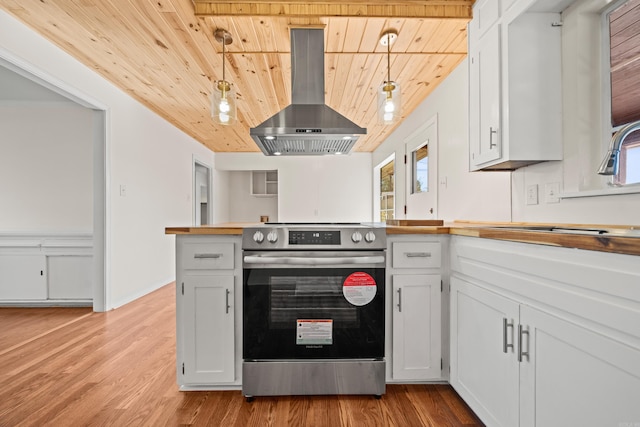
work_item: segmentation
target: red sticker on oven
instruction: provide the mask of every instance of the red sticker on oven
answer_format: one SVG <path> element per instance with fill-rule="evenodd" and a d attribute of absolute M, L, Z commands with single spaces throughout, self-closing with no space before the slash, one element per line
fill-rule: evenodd
<path fill-rule="evenodd" d="M 346 300 L 353 305 L 358 306 L 363 306 L 371 302 L 375 297 L 377 290 L 376 282 L 372 276 L 364 272 L 356 272 L 349 275 L 345 280 L 343 284 L 343 294 Z"/>

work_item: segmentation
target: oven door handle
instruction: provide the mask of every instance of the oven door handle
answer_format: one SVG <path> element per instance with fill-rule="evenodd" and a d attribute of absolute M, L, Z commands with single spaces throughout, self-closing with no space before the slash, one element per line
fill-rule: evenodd
<path fill-rule="evenodd" d="M 298 265 L 336 265 L 359 264 L 377 264 L 385 262 L 385 257 L 381 255 L 377 256 L 335 257 L 297 257 L 285 256 L 281 257 L 273 256 L 248 255 L 244 257 L 244 264 L 275 264 Z"/>

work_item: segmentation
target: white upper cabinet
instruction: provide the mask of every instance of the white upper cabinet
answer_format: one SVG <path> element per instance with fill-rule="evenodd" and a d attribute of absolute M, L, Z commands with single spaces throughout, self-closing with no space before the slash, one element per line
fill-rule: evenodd
<path fill-rule="evenodd" d="M 469 114 L 470 170 L 511 170 L 537 162 L 562 159 L 561 38 L 561 18 L 559 13 L 531 12 L 526 9 L 533 3 L 529 0 L 510 1 L 486 0 L 474 4 L 474 18 L 469 24 Z"/>

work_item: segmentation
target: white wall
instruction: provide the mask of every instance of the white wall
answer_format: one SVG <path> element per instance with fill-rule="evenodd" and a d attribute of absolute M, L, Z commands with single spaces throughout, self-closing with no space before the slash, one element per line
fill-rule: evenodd
<path fill-rule="evenodd" d="M 0 57 L 32 72 L 82 99 L 106 110 L 106 162 L 107 168 L 106 193 L 106 257 L 107 261 L 106 308 L 110 309 L 126 303 L 167 283 L 175 278 L 174 236 L 165 236 L 164 229 L 168 226 L 181 226 L 192 223 L 193 155 L 213 164 L 213 153 L 86 67 L 3 11 L 0 11 Z M 120 185 L 126 185 L 126 196 L 120 196 Z"/>
<path fill-rule="evenodd" d="M 251 195 L 251 180 L 252 176 L 250 171 L 230 171 L 229 174 L 229 194 L 234 195 L 228 200 L 229 210 L 229 220 L 233 222 L 260 222 L 260 217 L 267 214 L 269 221 L 274 222 L 278 221 L 278 196 L 255 196 Z"/>
<path fill-rule="evenodd" d="M 40 103 L 30 102 L 13 105 L 0 105 L 0 232 L 51 233 L 93 233 L 93 166 L 92 147 L 93 111 L 72 103 Z"/>
<path fill-rule="evenodd" d="M 373 154 L 373 165 L 377 165 L 394 152 L 396 153 L 396 218 L 403 218 L 399 214 L 404 200 L 405 184 L 405 170 L 403 162 L 405 140 L 428 120 L 437 114 L 438 126 L 438 148 L 437 152 L 438 182 L 438 218 L 447 221 L 456 220 L 509 221 L 511 217 L 510 206 L 510 172 L 469 172 L 468 121 L 468 61 L 464 60 L 433 92 L 412 114 L 408 116 Z"/>
<path fill-rule="evenodd" d="M 216 153 L 216 170 L 278 170 L 278 222 L 366 222 L 372 220 L 372 185 L 371 174 L 372 166 L 370 153 L 355 153 L 345 156 L 265 156 L 260 153 Z"/>

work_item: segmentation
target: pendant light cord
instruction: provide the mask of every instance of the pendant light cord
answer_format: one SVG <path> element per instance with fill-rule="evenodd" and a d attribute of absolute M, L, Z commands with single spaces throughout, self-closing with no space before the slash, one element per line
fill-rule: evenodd
<path fill-rule="evenodd" d="M 388 79 L 387 81 L 388 85 L 391 81 L 390 76 L 390 33 L 387 33 L 387 51 L 388 69 Z"/>
<path fill-rule="evenodd" d="M 226 81 L 225 74 L 225 52 L 226 38 L 226 34 L 224 35 L 223 36 L 222 44 L 223 48 L 223 69 L 222 80 L 225 81 Z"/>

